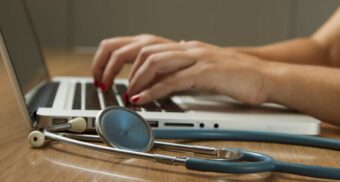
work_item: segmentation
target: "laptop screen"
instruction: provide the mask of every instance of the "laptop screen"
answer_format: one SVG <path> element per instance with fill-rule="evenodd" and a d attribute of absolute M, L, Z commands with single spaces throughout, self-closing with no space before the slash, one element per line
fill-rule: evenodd
<path fill-rule="evenodd" d="M 24 0 L 0 0 L 0 29 L 3 40 L 11 63 L 22 93 L 25 95 L 37 85 L 43 81 L 49 79 L 49 76 L 37 41 L 27 9 L 27 7 Z"/>

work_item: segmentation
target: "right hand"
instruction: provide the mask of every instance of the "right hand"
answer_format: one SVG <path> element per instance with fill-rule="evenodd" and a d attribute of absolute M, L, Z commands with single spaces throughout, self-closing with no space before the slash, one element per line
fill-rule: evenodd
<path fill-rule="evenodd" d="M 121 70 L 124 64 L 129 61 L 134 61 L 139 53 L 143 47 L 155 44 L 159 44 L 173 42 L 173 41 L 165 38 L 153 35 L 145 34 L 140 34 L 142 35 L 119 37 L 102 40 L 97 50 L 92 63 L 92 73 L 95 80 L 95 85 L 100 86 L 103 91 L 105 91 L 112 86 L 115 77 Z"/>

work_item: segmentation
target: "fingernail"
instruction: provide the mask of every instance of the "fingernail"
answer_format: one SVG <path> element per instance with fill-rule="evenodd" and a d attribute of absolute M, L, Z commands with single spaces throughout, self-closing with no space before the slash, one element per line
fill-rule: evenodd
<path fill-rule="evenodd" d="M 96 87 L 100 87 L 101 86 L 99 82 L 100 81 L 94 80 L 94 84 Z"/>
<path fill-rule="evenodd" d="M 101 83 L 101 90 L 104 92 L 108 91 L 107 90 L 107 85 L 105 83 Z"/>
<path fill-rule="evenodd" d="M 125 102 L 129 102 L 129 96 L 127 92 L 125 92 L 124 95 L 124 100 Z"/>
<path fill-rule="evenodd" d="M 140 96 L 138 95 L 136 95 L 132 97 L 131 100 L 132 103 L 136 103 L 140 100 Z"/>

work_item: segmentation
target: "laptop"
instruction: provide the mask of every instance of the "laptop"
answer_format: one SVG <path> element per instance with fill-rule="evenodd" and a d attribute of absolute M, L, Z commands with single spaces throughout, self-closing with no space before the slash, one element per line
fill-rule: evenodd
<path fill-rule="evenodd" d="M 195 129 L 238 130 L 269 131 L 295 134 L 314 135 L 319 134 L 320 121 L 310 116 L 291 110 L 280 105 L 269 103 L 254 107 L 244 105 L 226 96 L 192 91 L 177 93 L 165 98 L 160 99 L 141 106 L 126 104 L 122 99 L 128 85 L 128 81 L 123 79 L 115 80 L 113 85 L 105 94 L 93 85 L 93 79 L 89 77 L 50 77 L 43 58 L 41 52 L 25 2 L 21 0 L 8 0 L 0 2 L 0 43 L 1 53 L 11 80 L 21 111 L 28 125 L 33 128 L 40 128 L 52 125 L 64 123 L 75 117 L 84 117 L 87 122 L 87 131 L 95 131 L 95 118 L 98 112 L 108 106 L 118 106 L 127 107 L 137 112 L 146 119 L 154 130 L 163 129 Z"/>

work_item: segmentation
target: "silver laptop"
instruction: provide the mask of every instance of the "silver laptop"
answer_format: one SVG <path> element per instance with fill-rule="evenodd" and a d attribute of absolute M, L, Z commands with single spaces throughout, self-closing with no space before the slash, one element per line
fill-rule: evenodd
<path fill-rule="evenodd" d="M 297 134 L 318 135 L 320 121 L 311 117 L 288 109 L 282 106 L 274 104 L 265 104 L 255 107 L 246 106 L 226 96 L 206 93 L 194 92 L 179 93 L 141 106 L 131 105 L 124 103 L 122 97 L 128 85 L 127 80 L 116 80 L 114 86 L 104 93 L 93 85 L 93 79 L 88 77 L 50 77 L 42 56 L 25 3 L 21 0 L 1 1 L 0 8 L 0 43 L 2 56 L 12 81 L 13 90 L 16 94 L 19 105 L 27 123 L 32 127 L 37 128 L 55 124 L 62 124 L 75 117 L 83 117 L 88 121 L 87 130 L 94 130 L 94 119 L 99 111 L 104 108 L 112 105 L 130 108 L 145 117 L 153 129 L 163 129 L 168 128 L 175 129 L 214 129 L 270 131 Z"/>

